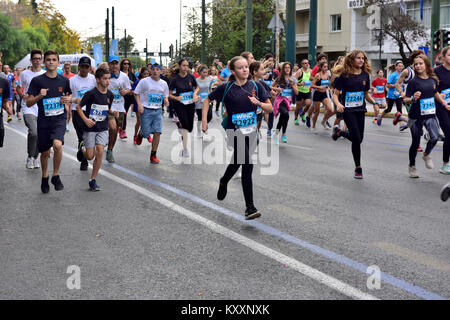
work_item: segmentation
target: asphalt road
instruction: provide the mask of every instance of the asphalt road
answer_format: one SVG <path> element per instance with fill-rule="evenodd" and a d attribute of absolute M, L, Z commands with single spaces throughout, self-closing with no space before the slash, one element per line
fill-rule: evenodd
<path fill-rule="evenodd" d="M 431 154 L 436 169 L 426 170 L 420 153 L 416 159 L 420 179 L 409 179 L 408 172 L 409 132 L 400 133 L 388 118 L 380 128 L 367 118 L 362 160 L 365 179 L 358 181 L 353 178 L 353 161 L 348 140 L 341 139 L 334 143 L 329 136 L 330 132 L 321 129 L 314 135 L 303 125 L 295 127 L 291 119 L 288 130 L 288 143 L 276 147 L 270 143 L 273 163 L 279 158 L 277 174 L 261 174 L 264 165 L 254 166 L 254 203 L 263 216 L 250 223 L 243 219 L 244 204 L 240 179 L 232 179 L 227 198 L 222 202 L 215 199 L 219 180 L 227 165 L 202 163 L 200 146 L 207 147 L 209 143 L 195 137 L 191 152 L 198 164 L 180 164 L 176 147 L 181 144 L 172 122 L 165 117 L 159 153 L 160 165 L 149 164 L 150 143 L 144 141 L 140 147 L 132 144 L 135 118 L 129 117 L 128 140 L 117 142 L 114 153 L 116 164 L 105 163 L 97 180 L 103 191 L 95 193 L 88 191 L 89 172 L 80 172 L 75 156 L 76 136 L 73 128 L 67 133 L 61 172 L 65 190 L 57 193 L 52 186 L 49 194 L 43 195 L 40 190 L 40 170 L 26 169 L 26 127 L 17 119 L 6 125 L 5 147 L 0 150 L 0 299 L 298 299 L 450 299 L 450 204 L 439 200 L 440 189 L 450 178 L 439 173 L 438 169 L 442 162 L 442 141 Z M 70 265 L 80 269 L 80 289 L 69 289 L 66 282 L 72 273 L 66 273 Z M 381 283 L 377 289 L 377 278 L 368 266 L 375 266 L 381 271 Z M 211 127 L 220 133 L 219 120 L 213 119 Z M 263 133 L 263 147 L 267 140 Z"/>

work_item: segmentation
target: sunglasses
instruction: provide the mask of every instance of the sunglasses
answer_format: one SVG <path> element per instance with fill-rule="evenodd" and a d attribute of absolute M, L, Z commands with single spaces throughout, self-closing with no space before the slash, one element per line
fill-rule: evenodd
<path fill-rule="evenodd" d="M 130 63 L 126 62 L 124 63 L 122 64 L 124 65 L 130 65 Z"/>

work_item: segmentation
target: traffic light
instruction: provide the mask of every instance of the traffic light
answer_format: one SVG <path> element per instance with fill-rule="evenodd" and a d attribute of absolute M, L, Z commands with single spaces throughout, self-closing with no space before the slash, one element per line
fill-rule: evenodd
<path fill-rule="evenodd" d="M 433 48 L 435 52 L 440 51 L 442 47 L 442 30 L 436 30 L 433 34 Z"/>
<path fill-rule="evenodd" d="M 172 60 L 173 56 L 173 45 L 171 44 L 169 48 L 169 56 Z"/>
<path fill-rule="evenodd" d="M 268 45 L 265 48 L 266 52 L 274 53 L 275 51 L 275 34 L 272 34 L 270 39 L 264 42 Z"/>
<path fill-rule="evenodd" d="M 443 45 L 443 47 L 446 47 L 450 45 L 450 31 L 448 30 L 443 30 L 442 36 L 443 40 L 442 39 Z"/>

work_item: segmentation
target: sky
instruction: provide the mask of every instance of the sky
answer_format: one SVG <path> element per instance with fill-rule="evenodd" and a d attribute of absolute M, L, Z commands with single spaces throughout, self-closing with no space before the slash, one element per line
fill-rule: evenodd
<path fill-rule="evenodd" d="M 159 44 L 162 43 L 162 52 L 168 52 L 170 44 L 173 44 L 175 49 L 175 40 L 179 41 L 180 19 L 180 0 L 135 0 L 131 1 L 121 0 L 77 0 L 73 1 L 61 0 L 51 0 L 60 13 L 66 17 L 68 26 L 81 34 L 81 39 L 105 33 L 106 8 L 110 8 L 110 22 L 111 20 L 111 9 L 114 5 L 115 11 L 115 34 L 116 38 L 123 38 L 125 28 L 128 34 L 133 36 L 136 44 L 135 48 L 142 52 L 145 46 L 146 38 L 148 39 L 149 52 L 159 51 Z M 193 7 L 201 8 L 201 0 L 181 0 L 183 7 L 183 19 L 185 13 Z M 208 4 L 212 0 L 207 0 Z"/>

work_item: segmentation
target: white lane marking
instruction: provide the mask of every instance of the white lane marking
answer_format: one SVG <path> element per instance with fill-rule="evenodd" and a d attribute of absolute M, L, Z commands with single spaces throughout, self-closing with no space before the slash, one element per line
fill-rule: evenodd
<path fill-rule="evenodd" d="M 217 233 L 246 247 L 293 269 L 308 277 L 337 291 L 345 295 L 354 299 L 365 300 L 377 300 L 379 299 L 345 283 L 286 255 L 239 234 L 178 205 L 171 201 L 128 181 L 121 178 L 107 171 L 100 169 L 99 174 L 127 187 L 174 211 L 179 213 L 191 220 L 196 222 Z M 64 158 L 68 158 L 78 163 L 76 157 L 64 152 Z M 9 129 L 26 138 L 25 134 L 13 128 L 7 128 Z"/>
<path fill-rule="evenodd" d="M 306 147 L 293 145 L 291 144 L 281 142 L 281 136 L 279 136 L 280 141 L 279 146 L 285 146 L 299 149 L 304 150 L 310 151 L 314 149 L 312 148 Z M 272 137 L 270 140 L 266 138 L 262 138 L 261 141 L 266 142 L 268 142 L 272 144 L 275 144 Z"/>

